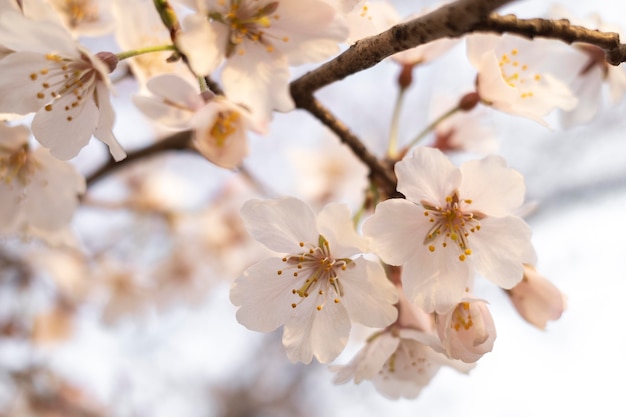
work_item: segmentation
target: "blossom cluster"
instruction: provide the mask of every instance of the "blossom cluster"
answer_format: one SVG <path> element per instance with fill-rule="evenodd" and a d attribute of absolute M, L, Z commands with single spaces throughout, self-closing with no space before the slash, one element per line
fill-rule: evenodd
<path fill-rule="evenodd" d="M 486 116 L 494 109 L 548 128 L 567 128 L 589 122 L 601 107 L 601 90 L 606 83 L 613 103 L 623 99 L 626 88 L 624 68 L 609 66 L 598 46 L 473 32 L 460 39 L 444 38 L 396 53 L 387 63 L 400 71 L 397 103 L 388 137 L 375 138 L 388 148 L 384 154 L 360 141 L 339 121 L 327 123 L 351 148 L 314 138 L 314 149 L 284 149 L 309 133 L 292 125 L 284 142 L 268 140 L 270 152 L 255 154 L 248 136 L 270 135 L 275 120 L 296 109 L 290 86 L 294 67 L 323 63 L 344 49 L 393 26 L 431 13 L 429 8 L 403 19 L 389 2 L 357 0 L 185 0 L 171 1 L 124 0 L 66 3 L 50 0 L 0 0 L 0 235 L 42 240 L 48 248 L 61 246 L 72 255 L 36 255 L 58 287 L 53 311 L 37 320 L 64 324 L 53 336 L 33 330 L 33 339 L 65 336 L 68 318 L 82 304 L 99 303 L 103 322 L 109 324 L 126 315 L 140 315 L 182 300 L 190 304 L 207 295 L 217 276 L 229 275 L 230 297 L 239 323 L 253 331 L 272 332 L 282 327 L 282 344 L 291 362 L 335 362 L 364 327 L 368 336 L 360 339 L 361 349 L 347 365 L 331 364 L 336 383 L 370 381 L 387 398 L 415 398 L 444 365 L 466 374 L 495 346 L 496 328 L 488 300 L 479 290 L 483 279 L 502 289 L 520 315 L 538 329 L 559 318 L 566 307 L 565 295 L 537 272 L 531 229 L 523 217 L 526 188 L 523 175 L 496 154 L 497 135 Z M 434 97 L 419 113 L 431 121 L 409 141 L 398 136 L 400 112 L 416 71 L 459 48 L 471 80 L 457 98 Z M 111 173 L 124 158 L 134 161 L 170 150 L 191 151 L 212 164 L 194 179 L 206 181 L 187 189 L 165 163 L 124 173 L 112 194 L 129 194 L 110 201 L 86 185 Z M 116 84 L 133 77 L 129 100 L 154 128 L 188 132 L 188 140 L 171 145 L 172 136 L 135 151 L 116 131 Z M 124 219 L 105 215 L 107 233 L 75 232 L 87 222 L 93 208 L 113 211 Z M 82 159 L 92 137 L 109 150 L 105 160 L 86 167 Z M 108 50 L 91 51 L 84 38 L 114 35 L 116 44 Z M 268 156 L 288 159 L 298 173 L 289 178 Z M 484 154 L 481 158 L 452 162 L 461 152 Z M 118 221 L 134 232 L 108 235 Z M 618 32 L 599 20 L 580 24 Z M 380 185 L 379 172 L 384 171 L 394 184 Z M 192 162 L 171 170 L 195 172 Z M 257 173 L 243 165 L 249 160 L 257 163 Z M 246 184 L 231 187 L 234 176 Z M 255 247 L 250 236 L 265 246 Z"/>

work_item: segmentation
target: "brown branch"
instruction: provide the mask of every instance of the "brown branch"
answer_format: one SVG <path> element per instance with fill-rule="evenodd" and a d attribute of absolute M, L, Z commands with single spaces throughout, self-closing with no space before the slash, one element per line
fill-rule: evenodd
<path fill-rule="evenodd" d="M 577 42 L 591 44 L 604 50 L 607 62 L 613 65 L 618 65 L 626 60 L 626 45 L 620 43 L 619 34 L 612 32 L 604 32 L 571 24 L 567 19 L 552 20 L 539 18 L 529 19 L 519 19 L 513 15 L 500 15 L 493 13 L 484 21 L 477 24 L 474 30 L 501 33 L 507 32 L 531 39 L 538 37 L 557 39 L 569 44 Z"/>
<path fill-rule="evenodd" d="M 110 158 L 107 163 L 100 167 L 86 178 L 87 185 L 90 186 L 109 173 L 119 169 L 137 160 L 149 157 L 168 151 L 186 151 L 195 152 L 191 146 L 191 131 L 185 131 L 176 133 L 149 146 L 133 152 L 128 153 L 127 157 L 121 161 L 117 162 Z"/>
<path fill-rule="evenodd" d="M 291 91 L 293 97 L 297 104 L 320 88 L 358 72 L 369 68 L 395 53 L 437 40 L 446 37 L 458 37 L 470 32 L 496 8 L 513 0 L 460 0 L 435 10 L 428 14 L 404 23 L 399 24 L 380 34 L 360 40 L 339 56 L 292 82 Z"/>
<path fill-rule="evenodd" d="M 361 161 L 369 167 L 370 171 L 370 179 L 384 189 L 387 195 L 391 196 L 396 194 L 396 187 L 397 181 L 391 169 L 383 165 L 351 131 L 317 100 L 311 96 L 309 100 L 300 102 L 299 107 L 307 111 L 319 120 L 323 124 L 333 131 L 338 136 L 342 142 L 346 144 Z"/>

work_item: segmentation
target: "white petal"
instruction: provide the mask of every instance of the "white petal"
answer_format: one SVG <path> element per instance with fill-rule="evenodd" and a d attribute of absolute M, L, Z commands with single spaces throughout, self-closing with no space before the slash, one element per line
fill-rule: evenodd
<path fill-rule="evenodd" d="M 288 86 L 290 74 L 286 57 L 278 51 L 268 52 L 261 48 L 255 47 L 248 47 L 242 55 L 236 54 L 229 59 L 224 67 L 222 74 L 222 80 L 226 94 L 231 101 L 249 107 L 256 120 L 270 120 L 273 110 L 284 112 L 292 110 L 295 106 L 291 97 Z"/>
<path fill-rule="evenodd" d="M 126 153 L 114 136 L 113 133 L 113 126 L 115 118 L 115 114 L 110 99 L 109 90 L 104 82 L 96 82 L 96 87 L 94 95 L 94 99 L 99 110 L 98 123 L 94 132 L 94 136 L 108 146 L 111 154 L 116 161 L 120 161 L 126 157 Z"/>
<path fill-rule="evenodd" d="M 395 171 L 398 178 L 398 190 L 405 195 L 407 199 L 417 203 L 427 202 L 431 204 L 442 203 L 459 185 L 461 181 L 461 173 L 440 150 L 427 147 L 416 147 L 412 154 L 396 164 Z"/>
<path fill-rule="evenodd" d="M 179 129 L 183 129 L 188 128 L 192 117 L 194 113 L 186 109 L 164 103 L 162 99 L 137 95 L 133 95 L 132 100 L 136 107 L 144 114 L 151 119 L 167 127 Z"/>
<path fill-rule="evenodd" d="M 63 27 L 48 21 L 40 21 L 32 20 L 15 11 L 3 10 L 0 19 L 0 44 L 12 50 L 19 51 L 28 51 L 37 52 L 43 54 L 54 53 L 68 57 L 77 58 L 80 56 L 76 48 L 75 42 L 69 32 Z"/>
<path fill-rule="evenodd" d="M 338 203 L 332 203 L 325 206 L 319 213 L 317 217 L 317 222 L 319 231 L 329 242 L 332 254 L 334 258 L 347 258 L 359 253 L 367 250 L 367 240 L 356 233 L 350 211 L 347 205 Z"/>
<path fill-rule="evenodd" d="M 471 256 L 477 272 L 501 287 L 507 289 L 511 288 L 521 281 L 523 274 L 523 264 L 535 264 L 536 256 L 530 240 L 531 234 L 531 229 L 521 218 L 514 216 L 499 218 L 486 218 L 481 221 L 481 227 L 479 231 L 472 235 L 471 247 L 473 252 Z"/>
<path fill-rule="evenodd" d="M 284 325 L 283 343 L 288 357 L 292 362 L 302 362 L 306 364 L 310 363 L 314 355 L 320 363 L 327 363 L 333 360 L 339 355 L 346 345 L 350 329 L 350 321 L 344 306 L 340 303 L 335 303 L 331 300 L 324 305 L 322 309 L 318 311 L 314 305 L 315 297 L 307 297 L 297 308 L 310 313 L 292 319 Z"/>
<path fill-rule="evenodd" d="M 391 199 L 378 204 L 373 215 L 363 223 L 363 234 L 371 238 L 371 250 L 376 254 L 386 263 L 393 265 L 400 265 L 407 261 L 414 253 L 418 245 L 422 245 L 430 224 L 424 219 L 423 208 L 403 199 Z"/>
<path fill-rule="evenodd" d="M 228 38 L 228 31 L 225 25 L 219 24 L 211 24 L 203 14 L 195 14 L 185 17 L 183 27 L 184 29 L 177 39 L 178 46 L 187 57 L 192 68 L 195 73 L 200 76 L 208 76 L 218 67 L 224 58 L 225 49 Z"/>
<path fill-rule="evenodd" d="M 370 327 L 383 328 L 396 320 L 398 312 L 394 305 L 398 300 L 397 288 L 388 280 L 384 271 L 380 264 L 360 258 L 358 258 L 344 271 L 339 275 L 339 279 L 344 289 L 344 297 L 340 298 L 352 320 Z"/>
<path fill-rule="evenodd" d="M 99 113 L 93 98 L 89 97 L 79 106 L 71 110 L 72 120 L 67 119 L 68 113 L 64 108 L 71 107 L 74 97 L 70 94 L 61 97 L 53 103 L 51 111 L 47 111 L 43 108 L 36 113 L 32 123 L 32 131 L 37 140 L 44 146 L 56 157 L 63 160 L 67 160 L 76 156 L 79 152 L 89 141 L 98 124 Z"/>
<path fill-rule="evenodd" d="M 289 197 L 273 200 L 249 200 L 242 207 L 241 214 L 247 229 L 254 238 L 272 250 L 279 252 L 295 254 L 303 251 L 300 242 L 317 244 L 319 237 L 319 233 L 316 227 L 316 218 L 310 207 L 300 200 Z"/>
<path fill-rule="evenodd" d="M 189 83 L 184 79 L 178 75 L 174 74 L 161 74 L 148 80 L 146 86 L 151 93 L 174 104 L 174 105 L 184 109 L 195 110 L 201 107 L 205 104 L 200 95 L 199 89 Z"/>
<path fill-rule="evenodd" d="M 470 275 L 468 262 L 459 260 L 456 246 L 449 245 L 445 248 L 437 247 L 434 253 L 425 248 L 416 252 L 415 256 L 406 263 L 402 272 L 403 287 L 408 298 L 427 313 L 436 312 L 442 315 L 455 307 L 464 295 L 466 289 L 469 285 Z"/>
<path fill-rule="evenodd" d="M 35 112 L 52 100 L 51 97 L 40 99 L 36 95 L 43 90 L 40 80 L 32 80 L 29 74 L 37 73 L 48 66 L 44 56 L 40 53 L 26 52 L 15 52 L 0 60 L 0 73 L 3 75 L 0 78 L 0 112 L 8 112 L 21 114 L 25 114 Z"/>
<path fill-rule="evenodd" d="M 466 209 L 479 211 L 484 214 L 491 216 L 502 216 L 509 215 L 523 203 L 525 190 L 523 176 L 518 172 L 507 167 L 504 159 L 498 156 L 491 155 L 482 159 L 469 161 L 463 164 L 460 168 L 462 175 L 462 181 L 459 190 L 460 198 L 473 200 Z"/>
<path fill-rule="evenodd" d="M 232 285 L 230 295 L 231 302 L 235 305 L 240 307 L 236 314 L 237 320 L 249 329 L 264 332 L 272 331 L 285 323 L 294 313 L 292 306 L 292 297 L 293 277 L 286 275 L 278 275 L 277 270 L 284 268 L 284 264 L 280 258 L 269 258 L 250 267 Z"/>

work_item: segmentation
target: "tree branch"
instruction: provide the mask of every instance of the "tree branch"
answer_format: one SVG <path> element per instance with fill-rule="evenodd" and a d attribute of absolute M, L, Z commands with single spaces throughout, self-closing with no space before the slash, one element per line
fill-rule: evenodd
<path fill-rule="evenodd" d="M 493 13 L 485 20 L 475 26 L 474 30 L 501 33 L 507 32 L 531 39 L 538 37 L 556 39 L 571 44 L 577 42 L 587 43 L 598 47 L 604 50 L 607 62 L 613 65 L 618 65 L 626 60 L 626 45 L 620 43 L 619 34 L 611 32 L 603 32 L 571 24 L 567 19 L 552 20 L 539 18 L 531 19 L 519 19 L 513 15 L 500 15 Z"/>
<path fill-rule="evenodd" d="M 111 159 L 86 178 L 87 185 L 90 186 L 109 173 L 119 169 L 137 160 L 149 157 L 167 151 L 186 151 L 195 152 L 191 146 L 191 131 L 184 131 L 173 134 L 145 148 L 129 153 L 126 158 L 118 162 Z"/>

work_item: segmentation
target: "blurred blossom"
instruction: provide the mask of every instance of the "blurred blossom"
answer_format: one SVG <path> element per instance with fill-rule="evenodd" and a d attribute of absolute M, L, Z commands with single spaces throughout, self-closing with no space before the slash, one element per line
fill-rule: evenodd
<path fill-rule="evenodd" d="M 347 146 L 339 142 L 336 137 L 322 136 L 315 149 L 294 149 L 289 155 L 297 173 L 295 187 L 296 191 L 305 201 L 312 202 L 315 206 L 320 207 L 330 202 L 343 202 L 356 209 L 362 205 L 364 192 L 367 188 L 369 183 L 368 177 L 369 171 L 366 165 L 361 162 Z"/>
<path fill-rule="evenodd" d="M 345 348 L 352 321 L 372 327 L 384 327 L 395 320 L 397 312 L 393 305 L 397 299 L 396 288 L 387 280 L 381 265 L 362 256 L 366 243 L 354 230 L 347 205 L 329 204 L 316 216 L 305 203 L 294 198 L 285 198 L 277 200 L 251 200 L 242 207 L 242 215 L 247 228 L 255 238 L 272 250 L 286 254 L 283 258 L 275 257 L 264 260 L 250 267 L 234 283 L 231 290 L 231 301 L 238 307 L 237 320 L 251 330 L 270 332 L 284 325 L 283 342 L 289 359 L 293 362 L 299 361 L 308 364 L 314 356 L 322 363 L 332 361 Z"/>
<path fill-rule="evenodd" d="M 202 155 L 215 164 L 224 168 L 234 168 L 240 165 L 243 159 L 248 154 L 247 129 L 260 133 L 266 133 L 266 122 L 257 122 L 246 108 L 229 101 L 222 96 L 215 96 L 207 91 L 202 94 L 195 88 L 182 78 L 173 74 L 162 74 L 149 80 L 146 87 L 154 96 L 134 96 L 133 100 L 136 106 L 150 118 L 167 126 L 180 129 L 194 128 L 194 144 Z"/>
<path fill-rule="evenodd" d="M 467 54 L 470 61 L 477 71 L 477 90 L 483 103 L 505 112 L 529 118 L 545 125 L 544 117 L 556 108 L 564 110 L 572 110 L 577 105 L 577 100 L 564 81 L 557 78 L 550 72 L 553 67 L 558 71 L 558 66 L 563 64 L 557 59 L 565 46 L 556 41 L 537 39 L 531 41 L 521 37 L 510 35 L 471 34 L 467 38 Z"/>
<path fill-rule="evenodd" d="M 498 147 L 498 142 L 494 130 L 491 125 L 487 125 L 484 119 L 485 113 L 482 108 L 476 107 L 469 111 L 458 111 L 437 124 L 434 130 L 434 140 L 431 146 L 445 152 L 466 152 L 482 154 L 486 154 L 495 153 Z M 438 96 L 432 101 L 431 108 L 431 118 L 435 119 L 443 114 L 451 108 L 454 104 L 449 100 Z"/>
<path fill-rule="evenodd" d="M 112 2 L 112 7 L 115 18 L 115 34 L 117 42 L 123 50 L 133 50 L 153 46 L 165 45 L 171 43 L 170 35 L 167 29 L 163 24 L 151 0 L 116 0 Z M 196 79 L 181 59 L 174 62 L 167 62 L 168 58 L 172 56 L 173 51 L 164 51 L 139 55 L 128 59 L 127 61 L 142 90 L 144 90 L 147 80 L 157 75 L 167 73 L 176 73 L 191 83 L 196 81 Z"/>
<path fill-rule="evenodd" d="M 112 32 L 115 23 L 111 11 L 111 6 L 112 2 L 109 0 L 47 0 L 59 14 L 65 26 L 77 36 L 101 36 Z M 34 0 L 26 0 L 25 3 L 31 2 Z M 141 16 L 133 13 L 135 17 Z"/>
<path fill-rule="evenodd" d="M 553 284 L 548 280 L 539 274 L 533 266 L 529 265 L 524 265 L 524 276 L 521 282 L 514 287 L 507 291 L 510 298 L 518 312 L 526 321 L 540 329 L 545 329 L 547 322 L 559 319 L 566 307 L 567 302 L 565 295 Z"/>
<path fill-rule="evenodd" d="M 78 198 L 85 190 L 85 179 L 68 163 L 52 157 L 47 149 L 40 147 L 33 149 L 28 145 L 29 129 L 23 126 L 10 127 L 0 123 L 0 193 L 2 197 L 0 208 L 0 233 L 4 235 L 18 233 L 45 238 L 47 233 L 53 234 L 66 230 L 78 205 Z"/>
<path fill-rule="evenodd" d="M 604 86 L 608 87 L 609 92 L 612 103 L 616 104 L 623 99 L 626 92 L 626 71 L 622 65 L 614 66 L 606 62 L 604 51 L 594 45 L 580 43 L 574 45 L 578 47 L 578 52 L 575 47 L 571 52 L 571 62 L 569 70 L 576 69 L 576 75 L 569 85 L 578 99 L 578 105 L 573 109 L 569 110 L 565 109 L 561 114 L 561 120 L 566 127 L 571 127 L 575 125 L 589 122 L 596 114 L 599 108 Z M 606 32 L 618 33 L 622 40 L 626 34 L 621 26 L 608 23 L 596 13 L 581 19 L 574 16 L 563 6 L 554 5 L 549 13 L 552 18 L 566 18 L 574 25 L 578 25 Z"/>
<path fill-rule="evenodd" d="M 346 9 L 346 19 L 350 32 L 346 42 L 350 44 L 367 37 L 375 35 L 386 30 L 400 21 L 400 16 L 392 4 L 387 1 L 377 1 L 357 0 L 356 2 L 344 1 Z"/>

